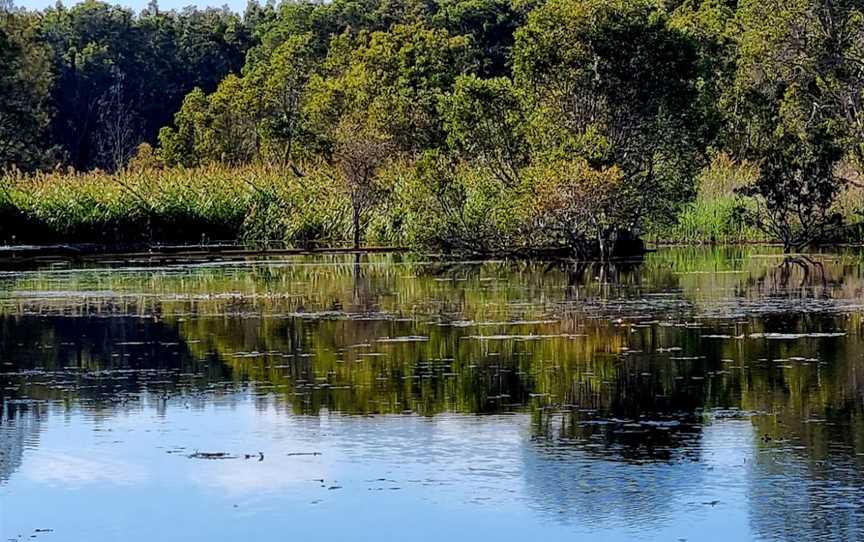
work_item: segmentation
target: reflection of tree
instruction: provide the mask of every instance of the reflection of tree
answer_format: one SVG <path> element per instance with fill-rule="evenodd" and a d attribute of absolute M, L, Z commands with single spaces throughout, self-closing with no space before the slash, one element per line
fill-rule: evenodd
<path fill-rule="evenodd" d="M 543 441 L 525 447 L 523 454 L 525 483 L 533 505 L 554 520 L 607 528 L 611 525 L 623 525 L 641 530 L 662 524 L 669 516 L 668 512 L 675 507 L 676 498 L 703 483 L 703 469 L 696 461 L 687 461 L 673 464 L 650 462 L 636 467 L 590 452 L 590 448 L 550 443 Z"/>
<path fill-rule="evenodd" d="M 555 479 L 546 466 L 555 462 L 555 449 L 578 460 L 663 464 L 691 457 L 701 440 L 702 412 L 718 407 L 766 413 L 753 419 L 760 437 L 799 442 L 805 449 L 792 454 L 818 480 L 817 462 L 864 453 L 864 372 L 861 315 L 840 316 L 789 309 L 795 305 L 773 304 L 774 297 L 795 301 L 796 294 L 777 286 L 776 259 L 755 261 L 736 251 L 651 254 L 640 269 L 579 267 L 517 262 L 416 264 L 407 257 L 324 257 L 291 265 L 266 262 L 252 272 L 237 267 L 167 268 L 153 273 L 81 271 L 61 276 L 31 274 L 8 290 L 68 290 L 93 292 L 69 298 L 50 296 L 1 300 L 0 359 L 15 362 L 9 372 L 43 367 L 46 373 L 9 377 L 28 397 L 83 399 L 82 406 L 110 415 L 116 407 L 104 399 L 132 400 L 145 389 L 160 397 L 195 393 L 205 401 L 240 390 L 273 397 L 287 408 L 300 413 L 487 413 L 522 409 L 534 411 L 538 488 Z M 824 261 L 829 298 L 860 299 L 861 280 L 844 261 Z M 699 303 L 714 303 L 727 296 L 736 304 L 750 299 L 765 311 L 700 319 Z M 749 337 L 755 333 L 809 333 L 848 330 L 848 337 L 775 340 Z M 582 490 L 565 480 L 559 500 L 584 499 Z"/>
<path fill-rule="evenodd" d="M 864 536 L 864 418 L 864 367 L 861 356 L 864 346 L 860 333 L 861 315 L 839 317 L 806 315 L 778 315 L 763 320 L 764 331 L 802 334 L 843 329 L 851 333 L 843 338 L 749 341 L 744 358 L 767 361 L 752 363 L 747 378 L 740 379 L 742 408 L 759 413 L 753 417 L 760 450 L 750 468 L 751 523 L 758 534 L 773 540 L 800 540 L 804 532 L 814 540 L 855 540 Z"/>
<path fill-rule="evenodd" d="M 786 446 L 767 446 L 757 457 L 749 472 L 750 520 L 754 530 L 761 538 L 782 541 L 807 540 L 861 540 L 864 535 L 864 479 L 861 462 L 849 457 L 846 451 L 833 455 L 831 460 L 815 463 L 800 457 Z"/>
<path fill-rule="evenodd" d="M 595 456 L 635 462 L 696 460 L 698 454 L 698 447 L 702 420 L 691 414 L 659 413 L 654 416 L 646 416 L 635 418 L 620 418 L 611 412 L 576 409 L 563 412 L 537 412 L 533 429 L 536 441 L 562 448 L 578 450 L 586 456 Z"/>
<path fill-rule="evenodd" d="M 770 277 L 769 284 L 769 290 L 775 295 L 792 291 L 811 292 L 824 296 L 828 295 L 828 279 L 824 264 L 819 261 L 804 255 L 797 256 L 786 256 L 780 264 L 765 277 Z"/>
<path fill-rule="evenodd" d="M 7 482 L 12 475 L 21 465 L 25 449 L 36 447 L 44 415 L 39 405 L 8 403 L 4 401 L 0 405 L 0 484 Z"/>
<path fill-rule="evenodd" d="M 5 380 L 18 383 L 22 388 L 19 393 L 30 399 L 50 400 L 64 398 L 95 400 L 92 408 L 111 410 L 118 401 L 136 400 L 140 392 L 147 391 L 157 394 L 171 394 L 200 389 L 200 379 L 191 378 L 192 373 L 217 381 L 230 376 L 222 365 L 192 360 L 187 346 L 174 327 L 148 318 L 114 317 L 79 317 L 75 318 L 22 316 L 18 317 L 0 316 L 0 359 L 13 360 L 11 366 L 4 366 Z"/>

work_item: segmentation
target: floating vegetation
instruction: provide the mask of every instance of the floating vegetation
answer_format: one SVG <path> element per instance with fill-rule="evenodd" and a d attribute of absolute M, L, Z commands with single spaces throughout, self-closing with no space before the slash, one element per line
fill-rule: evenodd
<path fill-rule="evenodd" d="M 376 342 L 381 343 L 401 343 L 424 342 L 429 342 L 429 336 L 420 336 L 412 335 L 410 336 L 388 337 L 384 337 L 376 339 Z"/>
<path fill-rule="evenodd" d="M 510 340 L 517 341 L 536 341 L 552 339 L 574 339 L 587 336 L 583 334 L 537 334 L 517 335 L 501 334 L 499 335 L 472 335 L 461 337 L 464 340 L 491 341 L 506 341 Z"/>
<path fill-rule="evenodd" d="M 186 456 L 191 459 L 217 460 L 228 459 L 234 459 L 238 457 L 226 452 L 199 452 L 197 451 L 193 453 Z"/>
<path fill-rule="evenodd" d="M 806 338 L 833 338 L 846 336 L 846 332 L 827 332 L 805 333 L 783 333 L 776 332 L 772 333 L 754 333 L 749 335 L 749 338 L 754 339 L 785 340 L 796 340 Z"/>

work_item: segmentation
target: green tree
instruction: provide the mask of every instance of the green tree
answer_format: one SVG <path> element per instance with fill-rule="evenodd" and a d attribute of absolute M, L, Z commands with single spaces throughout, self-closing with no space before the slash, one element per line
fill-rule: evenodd
<path fill-rule="evenodd" d="M 196 132 L 202 131 L 207 122 L 209 111 L 209 105 L 205 93 L 199 88 L 195 88 L 186 96 L 180 109 L 175 116 L 175 127 L 163 127 L 159 134 L 159 141 L 161 158 L 169 165 L 179 164 L 189 167 L 199 165 L 201 161 L 200 152 L 196 146 Z"/>
<path fill-rule="evenodd" d="M 194 165 L 218 162 L 232 164 L 248 163 L 258 156 L 261 146 L 259 127 L 263 114 L 258 96 L 249 89 L 250 81 L 231 74 L 222 81 L 216 91 L 207 96 L 199 88 L 189 94 L 175 117 L 175 129 L 168 127 L 159 132 L 163 159 L 170 164 Z"/>
<path fill-rule="evenodd" d="M 189 165 L 214 162 L 222 162 L 238 164 L 260 159 L 291 165 L 301 136 L 306 136 L 303 107 L 307 96 L 306 87 L 316 68 L 314 53 L 310 47 L 311 35 L 305 34 L 290 38 L 277 48 L 269 59 L 259 62 L 242 76 L 229 74 L 212 94 L 207 95 L 200 89 L 193 90 L 187 97 L 174 119 L 174 127 L 165 127 L 160 135 L 163 156 L 167 162 Z"/>
<path fill-rule="evenodd" d="M 446 29 L 453 35 L 461 35 L 470 38 L 470 48 L 475 52 L 478 74 L 492 77 L 509 75 L 508 61 L 514 42 L 514 31 L 525 21 L 521 11 L 514 8 L 513 3 L 509 0 L 440 0 L 436 6 L 437 10 L 431 17 L 432 24 Z"/>
<path fill-rule="evenodd" d="M 693 43 L 697 54 L 697 105 L 702 124 L 697 135 L 710 145 L 722 146 L 728 118 L 725 100 L 728 95 L 726 90 L 734 85 L 737 55 L 737 44 L 736 39 L 738 28 L 736 18 L 735 1 L 725 0 L 686 0 L 674 9 L 669 16 L 669 26 L 682 34 Z"/>
<path fill-rule="evenodd" d="M 444 98 L 440 108 L 450 145 L 463 153 L 467 159 L 478 160 L 493 171 L 502 182 L 512 186 L 518 183 L 520 169 L 526 165 L 528 160 L 528 149 L 524 136 L 525 120 L 521 105 L 511 81 L 507 78 L 482 79 L 472 75 L 458 77 L 453 92 Z"/>
<path fill-rule="evenodd" d="M 754 198 L 758 206 L 754 216 L 755 224 L 768 234 L 782 242 L 785 253 L 801 250 L 814 242 L 827 238 L 841 223 L 843 218 L 834 207 L 836 198 L 843 188 L 843 181 L 835 175 L 835 165 L 842 155 L 842 148 L 829 138 L 814 136 L 809 140 L 804 140 L 794 135 L 786 134 L 775 138 L 769 145 L 761 149 L 760 171 L 756 181 L 742 189 L 743 193 Z"/>
<path fill-rule="evenodd" d="M 612 256 L 614 239 L 620 230 L 632 229 L 634 220 L 638 215 L 642 197 L 634 186 L 628 184 L 621 170 L 616 166 L 600 170 L 591 168 L 584 159 L 572 160 L 557 160 L 533 166 L 527 175 L 536 179 L 534 183 L 536 194 L 534 200 L 538 230 L 547 233 L 555 243 L 571 247 L 579 257 L 592 257 L 598 255 L 604 260 Z"/>
<path fill-rule="evenodd" d="M 0 7 L 0 171 L 13 167 L 26 170 L 41 166 L 49 149 L 44 143 L 50 115 L 49 96 L 52 80 L 50 69 L 49 52 L 36 38 L 34 31 L 35 20 L 25 14 L 11 12 Z"/>
<path fill-rule="evenodd" d="M 292 163 L 298 147 L 309 134 L 306 126 L 304 110 L 308 95 L 307 88 L 310 79 L 317 71 L 318 62 L 312 45 L 312 34 L 306 33 L 289 38 L 276 49 L 268 61 L 260 64 L 244 77 L 249 82 L 247 92 L 260 94 L 252 100 L 262 104 L 262 124 L 261 131 L 267 155 L 284 164 Z"/>
<path fill-rule="evenodd" d="M 390 137 L 399 148 L 414 152 L 443 145 L 445 138 L 442 122 L 437 110 L 437 104 L 443 93 L 450 90 L 457 76 L 466 69 L 466 38 L 452 37 L 444 30 L 436 30 L 417 25 L 395 25 L 390 32 L 362 32 L 357 36 L 343 34 L 334 39 L 321 75 L 314 78 L 310 85 L 311 92 L 307 111 L 315 129 L 327 146 L 333 143 L 332 130 L 344 115 L 363 116 L 364 122 L 377 131 Z"/>
<path fill-rule="evenodd" d="M 738 12 L 740 30 L 738 44 L 739 53 L 735 85 L 729 89 L 733 146 L 738 154 L 761 165 L 762 173 L 744 192 L 758 198 L 760 213 L 755 219 L 768 233 L 782 242 L 787 251 L 798 250 L 824 237 L 837 226 L 840 217 L 834 210 L 834 204 L 845 183 L 835 173 L 843 160 L 860 161 L 863 118 L 861 106 L 864 102 L 864 16 L 860 2 L 841 0 L 748 1 L 741 2 Z"/>
<path fill-rule="evenodd" d="M 170 122 L 188 92 L 197 86 L 210 93 L 228 73 L 239 72 L 252 39 L 250 30 L 237 15 L 226 9 L 189 10 L 161 12 L 155 3 L 137 15 L 128 9 L 93 0 L 88 0 L 67 9 L 61 5 L 44 10 L 38 20 L 38 34 L 51 51 L 54 80 L 51 91 L 51 104 L 55 113 L 51 123 L 52 140 L 64 151 L 68 163 L 80 170 L 104 165 L 102 148 L 108 136 L 104 131 L 111 125 L 103 121 L 105 104 L 117 100 L 117 89 L 122 88 L 121 102 L 136 121 L 136 141 L 154 141 L 158 130 Z"/>
<path fill-rule="evenodd" d="M 694 174 L 698 167 L 704 142 L 698 136 L 701 123 L 697 102 L 698 59 L 691 39 L 669 25 L 668 17 L 651 2 L 622 0 L 551 0 L 529 14 L 527 23 L 517 31 L 514 52 L 514 69 L 517 88 L 523 93 L 528 120 L 527 133 L 534 159 L 559 160 L 581 157 L 594 169 L 619 168 L 628 192 L 641 195 L 637 205 L 627 206 L 633 214 L 631 225 L 637 231 L 647 221 L 672 220 L 680 205 L 692 195 Z"/>

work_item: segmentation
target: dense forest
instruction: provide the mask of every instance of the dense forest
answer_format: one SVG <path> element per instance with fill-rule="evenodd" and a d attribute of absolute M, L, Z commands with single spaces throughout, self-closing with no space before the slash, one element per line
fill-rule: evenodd
<path fill-rule="evenodd" d="M 277 241 L 294 245 L 375 244 L 461 252 L 533 252 L 562 249 L 580 256 L 606 256 L 631 248 L 636 238 L 705 242 L 772 240 L 793 252 L 820 242 L 861 241 L 864 183 L 864 0 L 362 0 L 251 2 L 241 16 L 225 9 L 162 11 L 155 2 L 139 13 L 94 0 L 32 12 L 0 2 L 0 241 L 188 241 L 236 239 L 252 244 Z"/>

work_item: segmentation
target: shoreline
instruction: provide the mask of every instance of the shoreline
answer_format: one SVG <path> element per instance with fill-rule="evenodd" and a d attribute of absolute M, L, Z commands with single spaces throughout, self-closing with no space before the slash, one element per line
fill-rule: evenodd
<path fill-rule="evenodd" d="M 261 257 L 315 255 L 420 254 L 452 257 L 456 259 L 513 259 L 531 261 L 548 261 L 599 262 L 599 259 L 579 259 L 564 255 L 560 250 L 536 251 L 529 254 L 519 252 L 461 253 L 426 252 L 400 246 L 337 247 L 291 247 L 255 248 L 235 243 L 224 242 L 209 244 L 132 244 L 128 245 L 94 244 L 7 245 L 0 247 L 0 270 L 13 271 L 44 265 L 64 263 L 144 263 L 179 263 L 196 261 L 241 259 Z M 709 248 L 762 247 L 782 248 L 781 244 L 759 241 L 731 243 L 652 242 L 647 243 L 643 253 L 627 256 L 614 257 L 609 261 L 618 263 L 639 261 L 646 254 L 669 248 Z M 810 253 L 818 253 L 826 249 L 864 249 L 864 243 L 833 243 L 815 247 Z"/>

